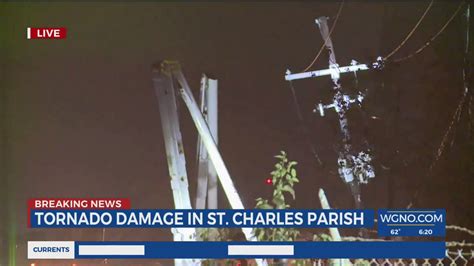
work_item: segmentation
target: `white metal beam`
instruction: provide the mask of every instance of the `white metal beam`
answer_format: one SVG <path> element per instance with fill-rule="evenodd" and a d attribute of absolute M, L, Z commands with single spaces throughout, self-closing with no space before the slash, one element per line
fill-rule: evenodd
<path fill-rule="evenodd" d="M 164 139 L 171 185 L 175 207 L 177 209 L 192 209 L 189 193 L 184 153 L 181 133 L 179 126 L 179 118 L 177 110 L 176 96 L 171 76 L 154 70 L 153 83 L 156 95 L 158 99 L 162 127 Z M 171 228 L 174 241 L 196 241 L 196 232 L 195 228 Z M 188 266 L 201 264 L 199 259 L 175 259 L 175 266 Z"/>
<path fill-rule="evenodd" d="M 216 145 L 218 145 L 218 81 L 214 79 L 208 79 L 207 96 L 207 119 L 209 128 L 212 136 Z M 208 209 L 218 209 L 218 180 L 216 170 L 211 160 L 208 164 L 208 183 L 207 201 Z"/>
<path fill-rule="evenodd" d="M 218 200 L 217 196 L 218 191 L 217 176 L 214 166 L 210 161 L 206 150 L 199 134 L 198 137 L 197 153 L 198 167 L 198 178 L 196 200 L 196 209 L 202 209 L 206 208 L 206 198 L 207 200 L 207 209 L 218 209 Z M 218 144 L 218 105 L 217 92 L 218 84 L 217 80 L 209 79 L 204 73 L 201 79 L 200 96 L 200 110 L 208 125 L 215 143 Z"/>
<path fill-rule="evenodd" d="M 155 73 L 153 79 L 155 91 L 158 101 L 162 127 L 168 164 L 171 185 L 173 193 L 175 207 L 178 209 L 192 209 L 188 188 L 188 182 L 182 137 L 179 126 L 179 118 L 177 110 L 176 97 L 171 77 L 168 76 L 161 73 Z"/>
<path fill-rule="evenodd" d="M 285 75 L 285 80 L 289 81 L 294 80 L 310 78 L 330 75 L 333 76 L 334 74 L 352 72 L 360 71 L 365 70 L 369 70 L 370 68 L 365 64 L 357 64 L 359 65 L 355 65 L 333 68 L 332 68 L 307 72 L 306 72 L 291 74 L 291 72 L 287 72 L 287 75 Z"/>
<path fill-rule="evenodd" d="M 197 152 L 197 162 L 198 168 L 197 175 L 198 173 L 197 182 L 196 198 L 195 209 L 205 209 L 206 207 L 207 192 L 208 182 L 208 163 L 209 165 L 208 155 L 203 143 L 199 134 L 198 133 Z M 200 103 L 200 110 L 207 122 L 208 121 L 207 112 L 207 107 L 208 103 L 206 95 L 208 83 L 207 77 L 204 74 L 201 79 L 200 94 L 199 105 Z"/>

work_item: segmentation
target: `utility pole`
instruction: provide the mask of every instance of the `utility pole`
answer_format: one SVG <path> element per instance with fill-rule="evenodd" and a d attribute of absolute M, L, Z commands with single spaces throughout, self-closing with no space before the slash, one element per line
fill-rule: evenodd
<path fill-rule="evenodd" d="M 356 103 L 361 104 L 364 96 L 360 96 L 357 100 L 351 100 L 348 95 L 343 94 L 342 87 L 339 80 L 340 76 L 338 69 L 339 65 L 337 63 L 334 49 L 332 41 L 329 35 L 329 29 L 327 23 L 327 17 L 321 17 L 316 20 L 316 24 L 319 26 L 322 37 L 325 41 L 324 45 L 329 53 L 329 69 L 333 70 L 331 74 L 331 78 L 334 84 L 333 89 L 335 93 L 333 100 L 333 104 L 330 106 L 324 106 L 320 103 L 319 107 L 320 113 L 323 114 L 324 108 L 334 108 L 338 115 L 340 128 L 342 135 L 343 148 L 339 153 L 338 163 L 339 165 L 339 174 L 350 187 L 355 202 L 356 208 L 362 208 L 362 203 L 360 193 L 360 187 L 358 182 L 354 179 L 351 160 L 351 153 L 352 149 L 350 132 L 346 114 L 351 103 Z"/>
<path fill-rule="evenodd" d="M 206 198 L 207 200 L 207 209 L 218 209 L 218 192 L 217 175 L 213 164 L 209 161 L 209 157 L 206 150 L 203 142 L 200 136 L 198 135 L 197 153 L 198 167 L 198 178 L 196 198 L 196 209 L 206 209 Z M 203 74 L 201 79 L 200 96 L 200 110 L 204 117 L 211 132 L 211 134 L 216 145 L 218 144 L 218 99 L 217 95 L 218 91 L 218 81 L 210 78 Z"/>
<path fill-rule="evenodd" d="M 334 109 L 338 115 L 339 123 L 342 136 L 342 140 L 343 148 L 339 151 L 338 166 L 338 172 L 342 180 L 349 186 L 355 202 L 355 206 L 359 209 L 363 207 L 360 188 L 360 184 L 369 182 L 368 180 L 375 177 L 375 173 L 371 162 L 372 158 L 368 151 L 364 151 L 354 154 L 352 149 L 351 138 L 348 121 L 346 115 L 351 105 L 356 104 L 361 105 L 364 99 L 364 95 L 360 91 L 356 98 L 351 98 L 349 95 L 345 94 L 339 80 L 342 73 L 355 73 L 358 71 L 368 70 L 374 68 L 381 67 L 382 59 L 380 58 L 373 65 L 360 64 L 353 60 L 350 66 L 340 67 L 337 63 L 334 48 L 329 33 L 327 22 L 328 17 L 318 17 L 315 21 L 319 28 L 324 42 L 325 47 L 329 54 L 329 69 L 292 74 L 290 70 L 287 70 L 285 79 L 289 81 L 330 75 L 333 82 L 333 89 L 335 93 L 331 104 L 325 105 L 321 103 L 317 105 L 314 111 L 319 112 L 321 116 L 325 116 L 325 109 Z"/>

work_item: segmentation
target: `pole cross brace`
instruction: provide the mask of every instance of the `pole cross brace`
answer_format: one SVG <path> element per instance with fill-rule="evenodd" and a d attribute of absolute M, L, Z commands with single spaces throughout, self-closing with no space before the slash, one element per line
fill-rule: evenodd
<path fill-rule="evenodd" d="M 307 72 L 297 73 L 292 73 L 289 69 L 286 71 L 285 80 L 289 81 L 294 80 L 302 79 L 311 78 L 330 75 L 333 79 L 340 76 L 338 74 L 348 73 L 367 70 L 372 69 L 381 69 L 384 65 L 382 57 L 378 57 L 376 61 L 370 65 L 356 63 L 358 62 L 353 59 L 350 66 L 339 67 L 337 64 L 333 64 L 330 68 L 326 69 Z"/>
<path fill-rule="evenodd" d="M 326 105 L 319 103 L 317 106 L 317 108 L 313 109 L 313 113 L 314 112 L 320 111 L 319 112 L 322 117 L 325 116 L 325 111 L 323 110 L 333 108 L 338 113 L 344 110 L 348 110 L 351 104 L 357 103 L 360 107 L 364 99 L 364 96 L 360 91 L 356 98 L 352 99 L 351 100 L 350 96 L 345 94 L 341 97 L 335 96 L 333 100 L 333 103 Z"/>

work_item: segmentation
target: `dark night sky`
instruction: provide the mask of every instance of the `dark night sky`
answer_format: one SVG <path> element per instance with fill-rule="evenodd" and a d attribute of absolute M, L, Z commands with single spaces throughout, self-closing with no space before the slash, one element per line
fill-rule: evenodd
<path fill-rule="evenodd" d="M 327 102 L 332 95 L 329 78 L 294 83 L 302 109 L 308 121 L 312 140 L 327 167 L 322 168 L 316 165 L 303 138 L 284 75 L 286 68 L 300 72 L 312 59 L 323 41 L 313 20 L 320 15 L 334 16 L 339 6 L 338 2 L 319 2 L 229 3 L 99 3 L 1 4 L 1 17 L 3 113 L 4 177 L 13 207 L 20 241 L 37 238 L 98 240 L 101 236 L 99 230 L 60 230 L 44 233 L 26 229 L 26 199 L 32 197 L 129 197 L 136 208 L 172 208 L 172 201 L 157 103 L 151 84 L 151 65 L 159 59 L 178 59 L 184 67 L 184 72 L 194 92 L 198 90 L 200 74 L 204 72 L 219 79 L 219 136 L 221 152 L 245 205 L 253 208 L 255 197 L 270 196 L 270 188 L 263 183 L 273 167 L 275 154 L 282 150 L 288 151 L 290 158 L 297 161 L 301 183 L 296 187 L 297 197 L 292 206 L 300 208 L 319 208 L 316 191 L 320 187 L 325 188 L 333 207 L 352 208 L 352 201 L 348 190 L 335 174 L 337 145 L 340 139 L 336 116 L 332 113 L 323 118 L 310 113 L 314 104 L 322 100 Z M 368 89 L 367 112 L 382 119 L 369 121 L 369 140 L 375 150 L 377 178 L 364 189 L 365 205 L 371 208 L 387 207 L 387 179 L 392 176 L 394 196 L 393 207 L 406 207 L 418 184 L 424 177 L 462 93 L 462 68 L 464 37 L 464 16 L 459 15 L 442 35 L 420 55 L 398 66 L 392 66 L 383 73 L 360 73 L 360 86 Z M 340 65 L 348 65 L 352 59 L 365 63 L 389 52 L 406 36 L 425 9 L 427 1 L 403 2 L 347 1 L 332 37 Z M 472 157 L 468 156 L 466 126 L 467 116 L 463 114 L 455 143 L 442 159 L 420 200 L 420 207 L 448 208 L 448 220 L 472 227 L 474 218 L 464 210 L 472 207 L 472 173 L 467 167 Z M 436 2 L 419 29 L 395 57 L 406 55 L 420 46 L 441 27 L 458 5 L 447 2 Z M 181 128 L 186 152 L 191 195 L 195 192 L 195 157 L 196 131 L 186 109 L 181 104 Z M 123 230 L 110 230 L 108 240 L 168 240 L 172 236 L 168 230 Z M 69 38 L 57 41 L 25 40 L 26 26 L 67 26 Z M 313 69 L 327 68 L 327 56 L 322 56 Z M 352 124 L 361 125 L 360 115 L 355 111 L 350 114 Z M 342 84 L 351 89 L 353 81 L 347 77 Z M 228 207 L 222 192 L 220 207 Z M 390 167 L 390 171 L 381 169 L 380 164 Z"/>

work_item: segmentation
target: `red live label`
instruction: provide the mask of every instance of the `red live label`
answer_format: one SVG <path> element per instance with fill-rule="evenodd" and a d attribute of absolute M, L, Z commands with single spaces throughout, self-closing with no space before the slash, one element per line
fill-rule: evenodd
<path fill-rule="evenodd" d="M 44 28 L 46 27 L 38 28 L 28 27 L 27 30 L 27 39 L 65 39 L 66 37 L 67 30 L 63 27 L 55 28 Z"/>

